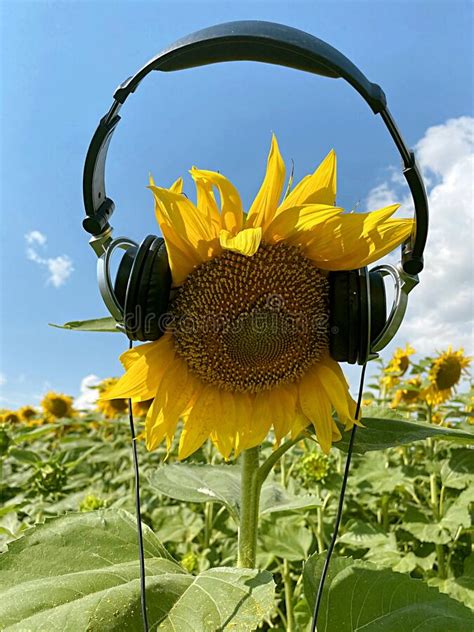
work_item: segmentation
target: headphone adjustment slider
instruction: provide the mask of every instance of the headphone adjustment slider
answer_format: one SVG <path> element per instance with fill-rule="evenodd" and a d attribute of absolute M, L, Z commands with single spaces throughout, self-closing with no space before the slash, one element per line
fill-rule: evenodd
<path fill-rule="evenodd" d="M 113 239 L 112 235 L 113 231 L 113 227 L 109 225 L 103 232 L 98 235 L 93 235 L 89 241 L 90 246 L 91 246 L 95 253 L 99 258 L 106 252 Z"/>

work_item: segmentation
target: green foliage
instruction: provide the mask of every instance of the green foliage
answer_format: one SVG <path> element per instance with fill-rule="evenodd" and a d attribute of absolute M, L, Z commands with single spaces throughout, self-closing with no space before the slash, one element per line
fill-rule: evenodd
<path fill-rule="evenodd" d="M 395 446 L 407 444 L 424 439 L 432 438 L 474 444 L 474 435 L 470 432 L 452 428 L 411 421 L 396 417 L 392 411 L 385 415 L 376 417 L 368 416 L 366 412 L 361 420 L 365 427 L 363 431 L 357 433 L 354 448 L 354 452 L 361 454 L 369 451 L 382 450 Z M 349 440 L 347 433 L 343 433 L 343 439 L 334 445 L 343 451 L 347 451 Z M 377 411 L 380 416 L 381 411 Z M 342 424 L 340 427 L 343 431 Z"/>
<path fill-rule="evenodd" d="M 104 333 L 109 332 L 114 333 L 118 332 L 116 321 L 111 317 L 105 317 L 103 318 L 86 320 L 82 321 L 72 321 L 59 325 L 50 323 L 50 326 L 57 328 L 77 331 L 94 332 Z"/>
<path fill-rule="evenodd" d="M 403 574 L 380 568 L 374 564 L 341 557 L 333 559 L 329 570 L 321 604 L 318 632 L 396 632 L 412 630 L 419 632 L 444 632 L 449 629 L 458 632 L 471 632 L 474 621 L 474 617 L 469 609 L 452 599 L 444 597 L 421 581 Z M 324 562 L 324 555 L 317 555 L 310 558 L 304 567 L 304 589 L 308 602 L 313 603 Z"/>
<path fill-rule="evenodd" d="M 240 514 L 240 488 L 241 482 L 240 465 L 221 465 L 187 464 L 176 463 L 161 467 L 150 476 L 150 484 L 163 494 L 175 500 L 198 503 L 209 502 L 223 505 L 238 525 Z M 263 485 L 260 504 L 260 515 L 289 512 L 316 507 L 319 503 L 317 498 L 307 495 L 294 496 L 290 494 L 280 485 L 274 482 L 267 482 Z"/>
<path fill-rule="evenodd" d="M 470 607 L 474 608 L 474 573 L 472 513 L 474 502 L 474 452 L 469 414 L 470 394 L 453 394 L 452 398 L 433 408 L 420 399 L 394 410 L 388 407 L 400 382 L 391 389 L 375 382 L 367 396 L 374 404 L 364 408 L 363 427 L 358 429 L 343 518 L 324 600 L 319 632 L 342 632 L 363 627 L 363 632 L 443 630 L 456 632 L 474 628 Z M 276 630 L 280 632 L 308 632 L 321 561 L 332 534 L 349 435 L 345 433 L 329 456 L 325 456 L 310 436 L 298 442 L 280 459 L 264 483 L 261 496 L 257 564 L 260 571 L 235 569 L 240 511 L 240 464 L 225 463 L 206 445 L 184 463 L 178 463 L 174 449 L 166 458 L 163 447 L 150 454 L 138 440 L 145 539 L 149 615 L 157 630 Z M 1 499 L 0 518 L 0 630 L 78 630 L 141 630 L 131 450 L 127 419 L 106 420 L 97 412 L 51 423 L 0 424 Z M 261 462 L 275 454 L 272 438 L 261 447 Z M 422 374 L 430 364 L 415 367 Z"/>
<path fill-rule="evenodd" d="M 0 607 L 1 628 L 8 632 L 27 628 L 34 630 L 63 631 L 74 622 L 74 630 L 123 630 L 140 632 L 142 628 L 136 542 L 136 526 L 133 516 L 122 510 L 104 510 L 58 517 L 34 528 L 9 546 L 9 551 L 0 558 L 0 585 L 4 598 Z M 223 628 L 230 620 L 238 630 L 253 630 L 273 605 L 273 581 L 270 573 L 246 569 L 214 568 L 193 577 L 174 561 L 150 529 L 144 528 L 144 543 L 147 577 L 147 602 L 150 627 L 159 626 L 160 630 L 190 629 L 199 632 Z"/>

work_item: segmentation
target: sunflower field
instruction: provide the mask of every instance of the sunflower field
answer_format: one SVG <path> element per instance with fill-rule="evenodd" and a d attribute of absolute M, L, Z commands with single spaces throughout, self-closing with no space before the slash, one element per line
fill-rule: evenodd
<path fill-rule="evenodd" d="M 466 380 L 469 361 L 462 352 L 448 349 L 435 358 L 417 359 L 412 347 L 398 350 L 370 381 L 364 393 L 362 427 L 357 432 L 341 527 L 324 590 L 318 626 L 319 632 L 470 631 L 474 628 L 474 572 L 472 510 L 474 500 L 473 399 Z M 187 459 L 179 461 L 175 443 L 147 452 L 143 438 L 143 421 L 150 403 L 142 402 L 133 405 L 138 437 L 149 629 L 207 632 L 218 630 L 310 630 L 314 600 L 337 509 L 349 432 L 325 455 L 309 430 L 278 445 L 270 435 L 258 450 L 260 500 L 255 569 L 238 565 L 238 528 L 242 529 L 241 458 L 224 460 L 209 441 Z M 46 393 L 39 409 L 28 405 L 17 411 L 2 411 L 0 435 L 2 478 L 2 503 L 0 511 L 0 629 L 7 631 L 141 631 L 142 627 L 131 443 L 127 401 L 102 397 L 117 384 L 112 378 L 99 385 L 97 409 L 77 412 L 72 398 L 56 393 Z"/>

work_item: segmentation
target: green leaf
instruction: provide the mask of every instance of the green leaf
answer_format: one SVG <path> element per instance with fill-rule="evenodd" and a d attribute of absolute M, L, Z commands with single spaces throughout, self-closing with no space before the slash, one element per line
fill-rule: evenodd
<path fill-rule="evenodd" d="M 358 462 L 353 474 L 358 486 L 366 488 L 370 486 L 372 493 L 381 494 L 390 494 L 398 488 L 404 488 L 413 486 L 411 482 L 404 473 L 400 466 L 388 465 L 386 455 L 380 452 Z"/>
<path fill-rule="evenodd" d="M 411 551 L 408 554 L 404 555 L 400 561 L 393 566 L 393 570 L 401 572 L 409 573 L 418 568 L 428 571 L 432 570 L 433 566 L 436 561 L 436 552 L 432 552 L 424 557 L 418 556 Z"/>
<path fill-rule="evenodd" d="M 410 632 L 416 630 L 416 632 L 471 632 L 474 624 L 474 616 L 466 607 L 421 581 L 387 569 L 381 569 L 370 563 L 340 557 L 332 559 L 326 581 L 318 622 L 318 632 Z M 312 556 L 304 566 L 304 590 L 307 601 L 312 607 L 325 558 L 323 554 Z"/>
<path fill-rule="evenodd" d="M 474 555 L 472 555 L 464 561 L 464 574 L 459 577 L 446 579 L 432 578 L 428 580 L 429 584 L 437 587 L 442 592 L 447 594 L 453 598 L 462 602 L 473 610 L 474 610 Z"/>
<path fill-rule="evenodd" d="M 136 526 L 133 516 L 121 510 L 100 510 L 87 513 L 71 514 L 51 520 L 28 531 L 25 536 L 10 544 L 8 552 L 0 557 L 0 588 L 2 595 L 0 606 L 0 618 L 4 632 L 20 632 L 26 630 L 45 630 L 59 632 L 69 629 L 78 632 L 126 630 L 130 632 L 142 632 Z M 246 569 L 214 568 L 195 577 L 187 573 L 170 556 L 149 528 L 144 525 L 144 545 L 147 579 L 147 604 L 150 629 L 204 632 L 225 627 L 249 632 L 256 628 L 273 605 L 273 583 L 270 573 Z"/>
<path fill-rule="evenodd" d="M 240 483 L 241 479 L 240 466 L 236 465 L 226 465 L 184 464 L 176 463 L 163 466 L 151 474 L 150 483 L 153 487 L 170 498 L 187 502 L 214 502 L 225 505 L 235 521 L 239 523 L 240 505 Z M 279 484 L 272 482 L 266 482 L 262 488 L 260 508 L 261 515 L 273 513 L 286 513 L 315 507 L 320 504 L 318 499 L 313 496 L 294 496 L 290 494 Z"/>
<path fill-rule="evenodd" d="M 433 522 L 422 512 L 418 509 L 412 507 L 408 509 L 400 526 L 400 527 L 413 535 L 422 542 L 430 542 L 438 544 L 447 544 L 453 539 L 460 528 L 469 528 L 471 524 L 469 508 L 471 503 L 474 502 L 474 488 L 471 487 L 461 492 L 451 504 L 444 515 L 439 521 Z"/>
<path fill-rule="evenodd" d="M 150 485 L 167 496 L 174 499 L 187 502 L 214 502 L 225 505 L 234 518 L 238 523 L 239 517 L 240 489 L 240 467 L 236 465 L 211 466 L 198 464 L 184 464 L 176 463 L 162 466 L 150 475 Z"/>
<path fill-rule="evenodd" d="M 360 519 L 351 519 L 344 528 L 344 532 L 338 539 L 339 544 L 345 544 L 359 548 L 371 548 L 374 546 L 384 545 L 387 541 L 388 537 L 381 527 L 374 525 Z"/>
<path fill-rule="evenodd" d="M 302 510 L 315 508 L 321 504 L 318 498 L 314 496 L 308 495 L 295 496 L 288 493 L 281 485 L 270 481 L 263 484 L 260 503 L 260 515 L 290 513 Z"/>
<path fill-rule="evenodd" d="M 202 531 L 204 524 L 201 516 L 197 513 L 185 506 L 162 506 L 155 509 L 152 513 L 152 517 L 154 528 L 161 542 L 167 542 L 186 543 L 190 542 Z"/>
<path fill-rule="evenodd" d="M 42 461 L 41 457 L 35 452 L 30 450 L 12 447 L 8 452 L 9 456 L 14 458 L 18 461 L 24 464 L 32 465 L 36 465 Z"/>
<path fill-rule="evenodd" d="M 387 448 L 429 438 L 435 438 L 450 441 L 459 441 L 465 443 L 474 443 L 474 434 L 456 429 L 410 421 L 401 418 L 385 417 L 381 418 L 369 417 L 363 417 L 362 422 L 366 428 L 357 428 L 353 451 L 360 454 L 375 450 L 383 450 Z M 346 453 L 351 433 L 343 431 L 343 426 L 338 424 L 341 430 L 342 439 L 333 445 Z"/>
<path fill-rule="evenodd" d="M 103 318 L 86 320 L 82 321 L 73 321 L 67 322 L 61 325 L 49 323 L 50 326 L 57 328 L 76 331 L 97 332 L 111 332 L 116 333 L 120 331 L 117 327 L 117 324 L 114 318 L 110 317 L 105 317 Z"/>
<path fill-rule="evenodd" d="M 270 519 L 262 522 L 260 530 L 260 538 L 264 551 L 271 555 L 290 561 L 300 561 L 306 559 L 312 540 L 312 534 L 299 516 L 283 517 L 275 521 Z"/>
<path fill-rule="evenodd" d="M 231 630 L 242 632 L 253 632 L 274 607 L 274 585 L 271 573 L 264 571 L 257 571 L 249 569 L 225 568 L 214 568 L 201 573 L 196 577 L 190 576 L 192 581 L 175 602 L 166 617 L 159 625 L 159 630 L 166 632 L 205 632 Z"/>
<path fill-rule="evenodd" d="M 444 486 L 456 489 L 463 489 L 474 482 L 474 450 L 467 448 L 461 448 L 453 451 L 449 460 L 444 463 L 441 472 L 441 478 Z"/>

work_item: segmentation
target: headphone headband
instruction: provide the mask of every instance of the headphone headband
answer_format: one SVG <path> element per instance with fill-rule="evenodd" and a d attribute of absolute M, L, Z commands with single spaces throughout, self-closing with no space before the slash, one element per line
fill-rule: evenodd
<path fill-rule="evenodd" d="M 83 186 L 84 203 L 87 216 L 83 223 L 85 230 L 94 236 L 92 244 L 98 255 L 102 254 L 105 244 L 110 242 L 111 229 L 108 221 L 114 209 L 114 202 L 105 195 L 105 166 L 108 148 L 113 133 L 120 119 L 118 112 L 129 95 L 152 70 L 172 71 L 227 61 L 249 60 L 281 65 L 332 78 L 343 78 L 355 88 L 376 114 L 380 114 L 402 158 L 404 167 L 403 172 L 413 197 L 416 219 L 412 236 L 402 246 L 402 267 L 405 274 L 416 275 L 423 269 L 423 255 L 428 229 L 428 207 L 426 191 L 413 152 L 409 151 L 387 107 L 385 95 L 379 85 L 370 82 L 360 70 L 340 52 L 325 42 L 303 31 L 275 23 L 258 21 L 242 21 L 222 24 L 199 31 L 179 40 L 153 58 L 134 75 L 121 84 L 114 94 L 114 101 L 108 113 L 102 118 L 89 146 L 84 169 Z"/>
<path fill-rule="evenodd" d="M 354 87 L 369 104 L 375 114 L 386 107 L 386 98 L 379 85 L 371 83 L 353 63 L 335 48 L 312 35 L 294 28 L 279 24 L 263 21 L 238 21 L 221 24 L 195 32 L 177 41 L 154 57 L 134 75 L 121 84 L 114 94 L 114 99 L 123 104 L 130 93 L 134 91 L 144 77 L 154 70 L 173 71 L 228 61 L 254 61 L 284 66 L 332 78 L 344 78 Z"/>

